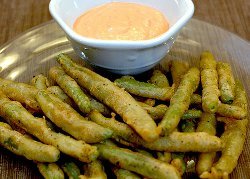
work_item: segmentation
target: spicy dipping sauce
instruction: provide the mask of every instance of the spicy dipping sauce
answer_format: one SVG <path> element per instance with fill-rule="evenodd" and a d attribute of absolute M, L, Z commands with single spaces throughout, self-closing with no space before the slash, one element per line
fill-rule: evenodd
<path fill-rule="evenodd" d="M 133 41 L 150 39 L 160 35 L 168 30 L 169 26 L 167 21 L 164 16 L 161 12 L 153 8 L 143 5 L 133 3 L 115 2 L 111 2 L 94 8 L 89 10 L 79 17 L 78 17 L 73 26 L 73 30 L 79 34 L 86 37 L 105 40 L 131 40 Z"/>

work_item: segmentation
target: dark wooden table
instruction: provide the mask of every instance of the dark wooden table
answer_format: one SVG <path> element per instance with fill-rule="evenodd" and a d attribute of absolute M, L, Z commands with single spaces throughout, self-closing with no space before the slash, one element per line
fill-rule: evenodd
<path fill-rule="evenodd" d="M 196 9 L 195 11 L 194 18 L 206 21 L 210 23 L 221 27 L 236 34 L 245 39 L 249 41 L 250 39 L 250 1 L 248 0 L 204 0 L 193 0 Z M 0 0 L 0 45 L 12 39 L 19 34 L 30 28 L 47 21 L 51 20 L 52 18 L 49 13 L 48 6 L 50 0 L 27 0 L 23 1 L 19 0 Z"/>
<path fill-rule="evenodd" d="M 248 41 L 250 40 L 250 0 L 193 0 L 195 7 L 195 11 L 194 18 L 205 21 L 223 28 L 238 35 L 239 36 Z M 50 20 L 52 19 L 49 12 L 48 8 L 49 0 L 27 0 L 23 1 L 19 0 L 0 0 L 0 46 L 14 38 L 21 33 L 35 26 Z M 29 167 L 22 168 L 22 162 L 24 162 L 21 157 L 15 156 L 11 157 L 11 161 L 8 160 L 12 154 L 8 151 L 4 149 L 0 148 L 2 154 L 0 157 L 1 162 L 7 165 L 0 165 L 0 178 L 19 178 L 23 177 L 18 175 L 17 168 L 20 168 L 24 171 L 25 172 L 29 173 L 28 170 L 36 170 L 36 165 L 31 162 Z M 13 168 L 13 164 L 16 159 L 21 161 L 16 168 Z M 37 174 L 39 179 L 40 174 Z"/>

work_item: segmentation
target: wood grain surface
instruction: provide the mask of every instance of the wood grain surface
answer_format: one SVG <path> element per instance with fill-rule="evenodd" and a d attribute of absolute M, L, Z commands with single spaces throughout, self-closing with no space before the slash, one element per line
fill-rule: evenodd
<path fill-rule="evenodd" d="M 203 20 L 212 24 L 214 24 L 234 33 L 245 39 L 249 41 L 250 39 L 250 1 L 248 0 L 193 0 L 195 7 L 195 12 L 194 17 L 200 20 Z M 0 0 L 0 45 L 12 39 L 19 34 L 37 25 L 52 19 L 49 13 L 48 6 L 50 0 L 27 0 L 23 1 L 19 0 Z"/>

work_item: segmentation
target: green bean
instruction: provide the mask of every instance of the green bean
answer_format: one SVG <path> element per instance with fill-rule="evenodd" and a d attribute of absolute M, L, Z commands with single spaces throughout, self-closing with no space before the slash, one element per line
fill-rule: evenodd
<path fill-rule="evenodd" d="M 189 70 L 189 66 L 188 63 L 180 61 L 174 60 L 171 63 L 171 73 L 173 81 L 173 82 L 175 85 L 176 89 L 177 89 L 183 77 L 187 72 Z"/>
<path fill-rule="evenodd" d="M 94 96 L 99 100 L 111 108 L 121 116 L 123 120 L 135 130 L 144 140 L 148 141 L 152 141 L 156 140 L 159 136 L 159 132 L 157 131 L 157 127 L 155 123 L 151 117 L 146 113 L 146 111 L 141 108 L 131 95 L 130 95 L 122 89 L 118 87 L 113 83 L 109 80 L 84 67 L 82 67 L 76 64 L 67 56 L 63 54 L 60 54 L 57 60 L 61 65 L 65 72 L 77 81 L 79 85 L 85 88 Z"/>
<path fill-rule="evenodd" d="M 141 149 L 136 148 L 135 151 L 144 155 L 151 157 L 153 157 L 153 155 L 148 151 Z"/>
<path fill-rule="evenodd" d="M 219 80 L 219 87 L 221 95 L 220 98 L 223 103 L 231 104 L 232 103 L 234 99 L 234 95 L 235 83 L 232 72 L 230 65 L 231 64 L 220 62 L 217 63 L 217 68 Z"/>
<path fill-rule="evenodd" d="M 60 152 L 53 146 L 44 144 L 27 137 L 16 131 L 12 130 L 12 129 L 8 124 L 1 122 L 0 123 L 0 144 L 5 148 L 18 155 L 24 156 L 26 159 L 42 162 L 54 162 L 58 160 Z"/>
<path fill-rule="evenodd" d="M 171 153 L 169 152 L 162 152 L 164 153 L 160 152 L 155 153 L 157 154 L 157 159 L 164 162 L 169 163 L 171 162 Z"/>
<path fill-rule="evenodd" d="M 202 111 L 200 110 L 190 109 L 192 110 L 187 110 L 183 115 L 181 118 L 182 120 L 193 119 L 200 118 L 202 114 Z"/>
<path fill-rule="evenodd" d="M 64 174 L 60 167 L 55 163 L 38 163 L 37 166 L 39 170 L 39 171 L 44 178 L 47 179 L 64 179 Z"/>
<path fill-rule="evenodd" d="M 123 88 L 130 93 L 138 96 L 156 99 L 165 101 L 170 99 L 172 96 L 174 92 L 174 88 L 172 87 L 160 87 L 150 83 L 137 81 L 137 80 L 124 77 L 119 78 L 121 79 L 116 79 L 115 82 L 116 85 L 122 88 Z"/>
<path fill-rule="evenodd" d="M 240 81 L 236 80 L 235 87 L 235 98 L 233 104 L 235 106 L 241 107 L 247 114 L 247 105 L 248 107 L 247 101 L 246 92 L 243 86 Z"/>
<path fill-rule="evenodd" d="M 113 118 L 105 118 L 103 115 L 96 111 L 92 111 L 89 116 L 89 119 L 97 123 L 98 124 L 108 128 L 113 131 L 113 138 L 117 139 L 121 139 L 136 145 L 137 146 L 142 146 L 151 150 L 163 151 L 172 152 L 208 152 L 217 151 L 221 150 L 222 146 L 221 140 L 218 137 L 212 136 L 206 133 L 202 132 L 183 133 L 179 132 L 173 132 L 168 136 L 162 137 L 153 142 L 146 142 L 139 137 L 129 126 L 121 122 L 117 121 Z"/>
<path fill-rule="evenodd" d="M 66 74 L 61 67 L 52 67 L 49 72 L 50 77 L 52 77 L 68 96 L 72 98 L 79 108 L 83 113 L 89 113 L 91 109 L 90 102 L 90 101 L 87 95 L 82 91 L 80 87 L 76 82 L 76 81 Z"/>
<path fill-rule="evenodd" d="M 244 144 L 246 137 L 247 125 L 248 121 L 246 118 L 242 120 L 231 120 L 231 122 L 226 123 L 225 130 L 221 137 L 221 139 L 223 142 L 225 146 L 222 150 L 222 154 L 218 161 L 214 164 L 214 167 L 218 170 L 225 172 L 229 174 L 233 171 L 237 164 L 239 157 L 242 152 Z"/>
<path fill-rule="evenodd" d="M 191 96 L 194 92 L 198 86 L 200 78 L 200 73 L 198 69 L 196 68 L 191 68 L 183 77 L 181 82 L 175 93 L 171 99 L 169 108 L 165 114 L 161 122 L 159 123 L 158 128 L 161 129 L 163 135 L 170 133 L 176 128 L 181 118 L 185 112 L 188 108 L 190 103 Z"/>
<path fill-rule="evenodd" d="M 111 137 L 112 133 L 112 131 L 90 121 L 88 121 L 83 117 L 67 104 L 61 101 L 61 100 L 54 96 L 49 94 L 45 91 L 39 91 L 37 95 L 37 100 L 46 116 L 55 124 L 63 130 L 68 133 L 75 137 L 76 139 L 86 141 L 84 142 L 91 143 L 96 143 Z"/>
<path fill-rule="evenodd" d="M 45 75 L 40 74 L 38 75 L 33 77 L 31 81 L 31 85 L 35 86 L 37 89 L 47 89 L 50 85 L 49 81 L 48 81 L 47 77 L 43 76 Z"/>
<path fill-rule="evenodd" d="M 72 99 L 58 86 L 51 86 L 47 88 L 47 92 L 54 95 L 64 102 L 68 104 L 73 107 L 76 106 L 76 105 Z"/>
<path fill-rule="evenodd" d="M 200 132 L 205 132 L 211 135 L 216 135 L 216 119 L 214 114 L 207 113 L 203 113 L 198 124 L 197 130 L 195 131 Z M 209 153 L 203 153 L 199 154 L 199 155 L 196 167 L 196 172 L 197 172 L 199 176 L 203 173 L 206 172 L 210 172 L 216 155 L 216 152 L 211 152 Z"/>
<path fill-rule="evenodd" d="M 84 168 L 84 174 L 87 178 L 94 179 L 94 178 L 97 179 L 107 179 L 107 176 L 104 170 L 104 168 L 100 160 L 96 160 L 90 163 L 85 165 Z"/>
<path fill-rule="evenodd" d="M 237 119 L 242 119 L 246 117 L 247 115 L 247 111 L 242 108 L 238 106 L 232 105 L 227 104 L 219 103 L 217 111 L 217 115 L 218 114 L 222 116 L 229 117 Z"/>
<path fill-rule="evenodd" d="M 186 169 L 186 164 L 184 160 L 184 153 L 172 153 L 172 158 L 171 165 L 173 165 L 176 169 L 177 167 L 177 169 L 180 173 L 182 175 L 185 173 Z"/>
<path fill-rule="evenodd" d="M 216 62 L 212 54 L 211 53 L 206 51 L 202 53 L 200 62 L 201 78 L 202 88 L 203 86 L 202 95 L 202 107 L 204 111 L 210 113 L 214 113 L 216 112 L 218 107 L 219 99 L 220 92 L 218 88 L 218 76 L 216 68 Z"/>
<path fill-rule="evenodd" d="M 194 94 L 191 96 L 191 100 L 190 103 L 193 104 L 201 104 L 202 102 L 202 97 L 198 94 Z"/>
<path fill-rule="evenodd" d="M 48 87 L 47 90 L 49 93 L 54 95 L 64 102 L 68 104 L 75 109 L 76 105 L 72 99 L 58 86 L 50 86 L 52 87 Z M 90 101 L 91 110 L 96 110 L 100 112 L 105 115 L 110 115 L 111 112 L 110 111 L 108 108 L 88 94 L 86 93 Z"/>
<path fill-rule="evenodd" d="M 115 168 L 114 170 L 113 168 L 114 174 L 115 174 L 117 179 L 140 179 L 141 177 L 134 173 L 124 169 L 119 168 Z"/>
<path fill-rule="evenodd" d="M 69 162 L 65 162 L 62 164 L 62 168 L 63 170 L 69 178 L 70 179 L 79 179 L 80 174 L 80 170 L 79 168 L 74 162 L 70 161 Z"/>
<path fill-rule="evenodd" d="M 115 147 L 102 144 L 98 144 L 98 151 L 99 149 L 101 159 L 107 160 L 113 164 L 118 165 L 118 167 L 124 168 L 124 169 L 132 171 L 142 175 L 153 179 L 154 178 L 160 179 L 163 178 L 169 178 L 173 179 L 176 178 L 180 178 L 180 174 L 179 173 L 174 167 L 170 165 L 155 159 L 142 154 L 136 152 L 132 152 L 131 150 Z"/>
<path fill-rule="evenodd" d="M 154 70 L 154 71 L 149 81 L 151 83 L 156 85 L 157 86 L 161 87 L 165 88 L 164 87 L 168 88 L 170 86 L 167 78 L 160 70 Z"/>
<path fill-rule="evenodd" d="M 84 162 L 89 162 L 96 159 L 98 155 L 97 148 L 88 144 L 87 144 L 82 141 L 78 141 L 68 136 L 58 133 L 54 132 L 46 125 L 46 121 L 42 118 L 37 118 L 32 115 L 18 102 L 14 101 L 10 101 L 7 97 L 0 93 L 0 115 L 6 120 L 11 123 L 13 123 L 22 128 L 29 133 L 33 135 L 46 144 L 52 145 L 58 148 L 62 152 L 78 159 Z"/>
<path fill-rule="evenodd" d="M 21 103 L 26 105 L 30 108 L 36 111 L 40 111 L 40 107 L 35 98 L 35 96 L 38 91 L 39 90 L 35 87 L 24 83 L 20 83 L 9 80 L 4 79 L 0 78 L 0 90 L 9 98 L 15 101 L 19 101 Z"/>
<path fill-rule="evenodd" d="M 194 132 L 195 130 L 195 124 L 193 120 L 184 120 L 186 121 L 182 121 L 181 126 L 181 131 L 184 132 Z"/>

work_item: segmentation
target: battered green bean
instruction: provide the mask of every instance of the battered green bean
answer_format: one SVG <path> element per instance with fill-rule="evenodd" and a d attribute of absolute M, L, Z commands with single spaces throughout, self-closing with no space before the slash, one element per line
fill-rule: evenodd
<path fill-rule="evenodd" d="M 205 132 L 211 135 L 216 135 L 216 119 L 214 114 L 208 113 L 203 113 L 198 124 L 196 132 Z M 199 154 L 199 155 L 196 167 L 196 172 L 197 172 L 199 176 L 204 172 L 210 172 L 216 155 L 216 152 L 212 152 L 208 153 L 203 153 Z"/>
<path fill-rule="evenodd" d="M 177 89 L 181 81 L 183 76 L 186 74 L 189 69 L 189 64 L 185 62 L 174 60 L 171 63 L 171 73 L 173 81 L 173 82 L 175 85 L 176 89 Z"/>
<path fill-rule="evenodd" d="M 46 125 L 46 121 L 42 118 L 36 118 L 32 115 L 18 102 L 14 101 L 10 101 L 7 97 L 0 93 L 0 115 L 6 120 L 17 125 L 19 127 L 23 128 L 29 133 L 33 135 L 46 144 L 52 145 L 58 148 L 62 152 L 68 155 L 76 158 L 84 162 L 89 162 L 96 159 L 98 154 L 97 148 L 88 144 L 87 144 L 82 141 L 78 141 L 68 136 L 58 133 L 54 132 Z"/>
<path fill-rule="evenodd" d="M 151 83 L 156 85 L 157 86 L 161 87 L 165 88 L 164 87 L 168 88 L 170 86 L 169 83 L 169 82 L 166 76 L 159 70 L 154 70 L 154 71 L 149 81 Z"/>
<path fill-rule="evenodd" d="M 202 102 L 202 97 L 198 94 L 194 94 L 191 96 L 191 100 L 190 103 L 193 104 L 201 104 Z"/>
<path fill-rule="evenodd" d="M 221 94 L 220 98 L 223 103 L 231 104 L 233 102 L 234 98 L 235 83 L 232 72 L 230 64 L 222 62 L 218 62 L 217 65 L 217 69 L 219 80 L 218 79 L 219 83 L 220 94 Z"/>
<path fill-rule="evenodd" d="M 169 108 L 165 114 L 162 120 L 159 124 L 158 127 L 162 132 L 163 135 L 165 135 L 172 132 L 177 126 L 181 118 L 185 112 L 189 108 L 191 96 L 199 85 L 200 75 L 200 71 L 196 68 L 191 68 L 183 77 L 181 82 L 175 93 L 171 99 Z"/>
<path fill-rule="evenodd" d="M 101 162 L 102 161 L 96 160 L 90 163 L 85 165 L 84 168 L 84 174 L 87 178 L 94 179 L 107 179 L 107 176 L 104 170 L 104 168 Z"/>
<path fill-rule="evenodd" d="M 82 91 L 80 87 L 76 82 L 76 81 L 66 74 L 61 67 L 52 67 L 49 72 L 50 77 L 57 82 L 57 83 L 63 90 L 68 96 L 72 98 L 79 108 L 83 113 L 89 113 L 91 109 L 90 101 L 87 95 Z"/>
<path fill-rule="evenodd" d="M 45 75 L 40 74 L 32 78 L 31 83 L 31 85 L 35 86 L 37 89 L 47 89 L 50 85 L 49 81 L 48 81 L 47 77 L 43 76 Z"/>
<path fill-rule="evenodd" d="M 192 110 L 187 110 L 183 115 L 181 118 L 182 120 L 193 119 L 200 118 L 202 114 L 202 111 L 200 110 L 190 109 Z"/>
<path fill-rule="evenodd" d="M 16 131 L 12 130 L 12 129 L 8 124 L 1 122 L 0 123 L 0 145 L 1 145 L 5 148 L 18 155 L 24 156 L 26 159 L 42 162 L 53 162 L 58 161 L 60 152 L 53 146 L 44 144 L 27 137 Z"/>
<path fill-rule="evenodd" d="M 65 173 L 66 173 L 69 178 L 70 179 L 79 179 L 80 174 L 80 170 L 78 166 L 73 162 L 66 162 L 62 164 L 62 168 Z"/>
<path fill-rule="evenodd" d="M 49 94 L 45 91 L 39 91 L 37 95 L 37 100 L 46 116 L 56 125 L 66 132 L 70 134 L 79 140 L 82 140 L 88 143 L 95 143 L 100 142 L 106 139 L 111 137 L 112 133 L 112 131 L 97 124 L 93 122 L 87 120 L 78 113 L 71 107 L 67 104 L 61 101 L 61 100 L 54 96 Z"/>
<path fill-rule="evenodd" d="M 202 53 L 200 62 L 201 78 L 202 88 L 203 86 L 202 95 L 202 107 L 204 111 L 210 113 L 214 113 L 216 112 L 218 107 L 219 99 L 220 92 L 218 88 L 218 76 L 216 68 L 216 62 L 213 56 L 210 52 L 205 51 L 205 52 Z"/>
<path fill-rule="evenodd" d="M 242 119 L 246 117 L 247 115 L 247 111 L 242 108 L 238 106 L 232 105 L 227 104 L 219 103 L 217 111 L 217 115 L 218 114 L 222 116 L 229 117 L 237 119 Z"/>
<path fill-rule="evenodd" d="M 35 87 L 24 83 L 20 83 L 9 80 L 4 79 L 0 78 L 0 90 L 9 98 L 15 101 L 19 101 L 21 103 L 26 105 L 32 109 L 36 111 L 40 111 L 40 107 L 35 98 L 35 96 L 38 91 L 39 90 Z"/>
<path fill-rule="evenodd" d="M 118 86 L 122 88 L 123 88 L 130 93 L 138 96 L 156 99 L 165 101 L 170 99 L 172 96 L 174 92 L 174 88 L 172 87 L 160 87 L 150 83 L 145 82 L 141 82 L 134 79 L 128 78 L 125 76 L 115 80 L 114 83 Z"/>
<path fill-rule="evenodd" d="M 237 80 L 236 79 L 235 88 L 235 98 L 233 104 L 235 106 L 241 107 L 247 114 L 247 108 L 248 104 L 247 103 L 247 99 L 246 92 L 241 82 Z"/>
<path fill-rule="evenodd" d="M 237 162 L 241 153 L 242 153 L 243 147 L 246 137 L 247 125 L 248 121 L 246 118 L 242 120 L 227 120 L 232 122 L 225 123 L 225 130 L 221 137 L 221 139 L 223 142 L 225 146 L 222 150 L 222 154 L 218 161 L 214 164 L 214 166 L 217 170 L 221 171 L 226 172 L 229 174 L 233 171 L 237 164 Z"/>
<path fill-rule="evenodd" d="M 116 147 L 102 144 L 98 144 L 98 149 L 100 153 L 100 158 L 103 159 L 107 160 L 113 164 L 117 165 L 117 166 L 137 173 L 142 175 L 146 177 L 159 179 L 172 178 L 170 179 L 180 178 L 180 174 L 179 173 L 174 167 L 170 165 L 155 159 L 136 152 L 133 152 L 130 150 Z"/>
<path fill-rule="evenodd" d="M 208 152 L 217 151 L 221 150 L 222 146 L 221 140 L 217 137 L 213 136 L 203 132 L 193 132 L 189 133 L 173 132 L 168 136 L 162 137 L 153 142 L 146 142 L 139 137 L 129 126 L 112 118 L 105 118 L 103 115 L 96 111 L 92 111 L 89 116 L 89 119 L 97 123 L 98 124 L 108 128 L 112 130 L 114 139 L 122 139 L 126 141 L 134 144 L 138 146 L 142 146 L 151 150 L 161 151 L 176 152 Z"/>
<path fill-rule="evenodd" d="M 181 131 L 184 132 L 195 132 L 195 124 L 193 120 L 184 120 L 186 121 L 182 121 L 181 126 Z"/>
<path fill-rule="evenodd" d="M 134 173 L 124 169 L 119 168 L 115 168 L 114 170 L 113 168 L 114 174 L 115 174 L 117 179 L 141 179 L 141 177 Z"/>
<path fill-rule="evenodd" d="M 49 93 L 54 95 L 64 102 L 68 104 L 72 107 L 76 107 L 76 105 L 72 99 L 58 86 L 50 86 L 52 87 L 48 87 L 47 90 Z M 96 110 L 100 112 L 105 115 L 110 115 L 111 112 L 110 111 L 108 108 L 88 94 L 86 93 L 90 101 L 91 110 Z"/>
<path fill-rule="evenodd" d="M 184 160 L 184 153 L 172 153 L 172 158 L 171 165 L 172 165 L 179 171 L 182 176 L 186 170 L 186 164 Z"/>
<path fill-rule="evenodd" d="M 60 99 L 64 102 L 68 104 L 73 107 L 76 106 L 76 105 L 72 99 L 58 86 L 51 86 L 47 88 L 47 92 L 49 92 L 49 93 L 54 95 Z"/>
<path fill-rule="evenodd" d="M 171 153 L 169 152 L 162 152 L 164 153 L 160 152 L 155 153 L 157 154 L 157 159 L 164 162 L 169 163 L 171 162 Z"/>
<path fill-rule="evenodd" d="M 55 163 L 38 163 L 37 166 L 39 170 L 39 171 L 44 178 L 47 179 L 64 179 L 64 174 L 60 167 Z"/>
<path fill-rule="evenodd" d="M 144 140 L 148 141 L 152 141 L 156 140 L 159 136 L 159 131 L 158 133 L 156 124 L 153 120 L 147 113 L 146 111 L 142 109 L 139 105 L 134 99 L 134 98 L 122 89 L 118 87 L 113 83 L 107 79 L 84 67 L 82 67 L 73 62 L 69 57 L 63 54 L 60 54 L 57 60 L 65 71 L 69 75 L 77 81 L 81 86 L 85 88 L 94 96 L 102 102 L 111 108 L 121 116 L 123 120 L 135 130 Z"/>

